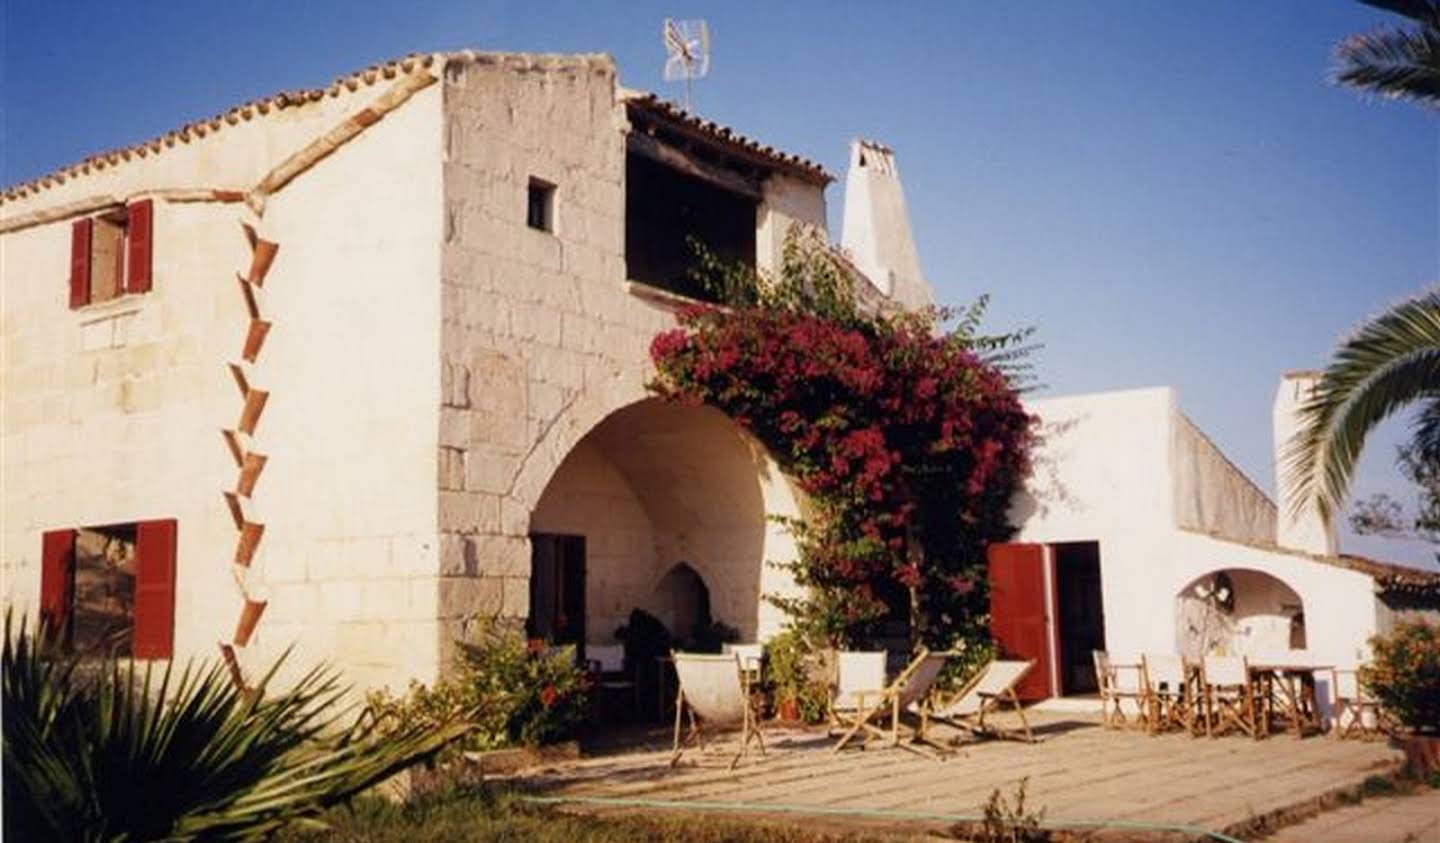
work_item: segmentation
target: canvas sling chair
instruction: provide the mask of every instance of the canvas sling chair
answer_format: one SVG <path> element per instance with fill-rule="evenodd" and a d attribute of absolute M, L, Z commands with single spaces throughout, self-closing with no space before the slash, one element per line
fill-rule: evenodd
<path fill-rule="evenodd" d="M 857 739 L 863 747 L 878 739 L 890 746 L 898 746 L 938 760 L 946 748 L 928 739 L 928 711 L 927 698 L 951 654 L 945 652 L 933 653 L 922 647 L 917 655 L 892 683 L 871 699 L 865 694 L 864 706 L 850 710 L 832 709 L 842 733 L 831 752 L 838 752 Z M 902 716 L 913 709 L 919 710 L 919 726 L 912 727 L 902 722 Z M 908 740 L 902 742 L 902 733 Z"/>
<path fill-rule="evenodd" d="M 1145 716 L 1148 734 L 1153 734 L 1173 728 L 1182 728 L 1193 735 L 1198 732 L 1201 722 L 1200 702 L 1192 677 L 1194 673 L 1181 656 L 1172 654 L 1141 654 L 1141 669 L 1145 702 Z"/>
<path fill-rule="evenodd" d="M 1033 667 L 1034 660 L 1013 661 L 993 660 L 983 667 L 947 702 L 930 713 L 930 720 L 942 722 L 975 736 L 1017 739 L 1032 743 L 1037 741 L 1030 727 L 1016 689 Z M 1010 706 L 1019 716 L 1021 731 L 1005 729 L 986 722 L 987 716 L 1000 711 L 1005 706 Z"/>
<path fill-rule="evenodd" d="M 747 755 L 751 741 L 758 744 L 761 755 L 766 753 L 759 720 L 738 655 L 716 655 L 673 652 L 672 656 L 678 687 L 671 767 L 676 766 L 687 746 L 696 745 L 703 753 L 706 729 L 738 728 L 742 731 L 740 749 L 730 763 L 731 770 Z M 682 718 L 688 714 L 688 731 L 682 741 Z"/>
<path fill-rule="evenodd" d="M 1213 737 L 1236 728 L 1254 739 L 1264 738 L 1263 710 L 1258 698 L 1258 692 L 1252 681 L 1248 661 L 1245 657 L 1206 656 L 1203 661 L 1203 678 L 1206 708 L 1205 716 L 1206 734 Z"/>
<path fill-rule="evenodd" d="M 1108 651 L 1092 650 L 1092 654 L 1101 701 L 1102 725 L 1108 729 L 1118 729 L 1131 725 L 1124 711 L 1123 704 L 1127 700 L 1133 703 L 1136 710 L 1134 725 L 1143 725 L 1145 721 L 1145 700 L 1140 663 L 1121 664 L 1111 661 Z"/>
<path fill-rule="evenodd" d="M 887 652 L 883 651 L 838 651 L 835 656 L 835 672 L 827 712 L 832 737 L 846 727 L 842 727 L 845 715 L 854 716 L 862 709 L 874 704 L 884 693 L 888 685 L 886 673 Z"/>
<path fill-rule="evenodd" d="M 1354 737 L 1366 738 L 1385 735 L 1394 729 L 1393 724 L 1374 698 L 1369 695 L 1359 679 L 1358 670 L 1353 668 L 1341 669 L 1331 669 L 1331 688 L 1334 700 L 1331 717 L 1331 735 L 1338 739 Z"/>

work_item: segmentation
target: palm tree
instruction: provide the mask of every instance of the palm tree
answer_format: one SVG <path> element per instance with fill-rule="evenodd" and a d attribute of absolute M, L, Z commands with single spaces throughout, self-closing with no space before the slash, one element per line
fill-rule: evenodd
<path fill-rule="evenodd" d="M 1418 402 L 1421 406 L 1415 425 L 1412 449 L 1422 459 L 1440 462 L 1440 288 L 1401 303 L 1365 324 L 1339 348 L 1317 384 L 1312 396 L 1301 409 L 1302 427 L 1286 448 L 1286 481 L 1292 485 L 1296 510 L 1314 505 L 1328 522 L 1341 505 L 1366 436 L 1376 425 L 1400 409 Z"/>
<path fill-rule="evenodd" d="M 1397 13 L 1415 22 L 1413 27 L 1387 27 L 1347 37 L 1335 49 L 1336 67 L 1335 78 L 1339 83 L 1388 98 L 1408 99 L 1432 108 L 1440 108 L 1440 0 L 1360 0 L 1367 5 Z"/>

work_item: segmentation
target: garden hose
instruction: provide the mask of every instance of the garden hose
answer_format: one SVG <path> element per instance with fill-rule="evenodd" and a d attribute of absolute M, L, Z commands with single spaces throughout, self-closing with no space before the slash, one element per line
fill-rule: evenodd
<path fill-rule="evenodd" d="M 579 804 L 621 808 L 646 808 L 728 812 L 759 812 L 843 816 L 894 820 L 960 822 L 984 822 L 982 816 L 937 812 L 768 803 L 722 802 L 575 796 L 520 796 L 521 801 L 542 805 Z M 1239 839 L 1219 832 L 1188 825 L 1126 820 L 1041 820 L 1037 823 L 1042 827 L 1052 829 L 1122 829 L 1136 831 L 1171 832 L 1206 838 L 1219 843 L 1245 843 Z"/>

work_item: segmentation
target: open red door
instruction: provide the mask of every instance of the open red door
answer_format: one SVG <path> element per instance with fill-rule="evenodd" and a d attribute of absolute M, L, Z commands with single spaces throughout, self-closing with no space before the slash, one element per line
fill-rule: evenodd
<path fill-rule="evenodd" d="M 1050 574 L 1044 546 L 1036 544 L 999 543 L 988 546 L 988 560 L 990 591 L 991 633 L 1003 656 L 1034 660 L 1036 664 L 1017 690 L 1017 695 L 1024 701 L 1039 700 L 1054 696 L 1048 621 L 1047 580 Z"/>

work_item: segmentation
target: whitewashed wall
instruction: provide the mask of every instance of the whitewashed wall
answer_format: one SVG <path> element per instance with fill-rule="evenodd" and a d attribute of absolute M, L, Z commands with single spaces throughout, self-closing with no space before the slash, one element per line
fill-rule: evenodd
<path fill-rule="evenodd" d="M 1029 409 L 1040 417 L 1043 440 L 1037 451 L 1033 476 L 1012 506 L 1011 516 L 1021 528 L 1014 541 L 1042 543 L 1095 540 L 1099 542 L 1107 648 L 1123 659 L 1145 652 L 1175 652 L 1177 596 L 1193 579 L 1231 567 L 1264 572 L 1281 580 L 1302 597 L 1307 623 L 1307 655 L 1328 663 L 1352 664 L 1365 655 L 1367 638 L 1375 632 L 1376 598 L 1370 577 L 1317 561 L 1303 554 L 1209 535 L 1176 522 L 1182 518 L 1225 536 L 1248 537 L 1261 525 L 1273 522 L 1274 505 L 1253 493 L 1253 486 L 1218 453 L 1196 447 L 1196 435 L 1176 428 L 1190 423 L 1177 410 L 1173 389 L 1148 389 L 1028 401 Z"/>

